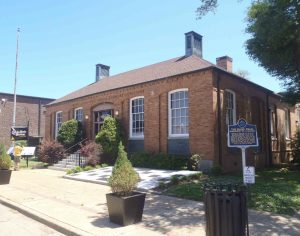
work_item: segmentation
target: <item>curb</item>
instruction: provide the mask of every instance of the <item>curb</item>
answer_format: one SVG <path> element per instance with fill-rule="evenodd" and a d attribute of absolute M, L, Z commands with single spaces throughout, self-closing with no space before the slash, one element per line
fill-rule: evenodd
<path fill-rule="evenodd" d="M 66 235 L 79 236 L 85 235 L 89 236 L 94 235 L 86 231 L 84 231 L 71 225 L 65 223 L 54 218 L 48 216 L 42 213 L 30 208 L 20 204 L 4 198 L 0 196 L 0 204 L 4 205 L 5 206 L 18 211 L 22 214 L 49 227 L 61 233 Z"/>

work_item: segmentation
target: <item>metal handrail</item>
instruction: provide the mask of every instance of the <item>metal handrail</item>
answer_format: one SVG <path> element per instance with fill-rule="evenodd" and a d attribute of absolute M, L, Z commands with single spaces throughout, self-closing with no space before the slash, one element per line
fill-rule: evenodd
<path fill-rule="evenodd" d="M 82 140 L 72 146 L 67 149 L 66 148 L 66 152 L 67 152 L 74 147 L 82 143 L 88 139 L 89 138 L 86 138 Z"/>

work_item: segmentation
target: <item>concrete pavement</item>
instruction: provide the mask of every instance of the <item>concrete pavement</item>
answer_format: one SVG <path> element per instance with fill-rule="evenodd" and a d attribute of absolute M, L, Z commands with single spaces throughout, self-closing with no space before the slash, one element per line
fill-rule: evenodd
<path fill-rule="evenodd" d="M 17 211 L 10 208 L 4 206 L 0 204 L 0 228 L 1 236 L 12 236 L 16 235 L 29 236 L 60 236 L 64 235 L 60 233 L 59 232 L 52 229 L 43 224 L 40 223 L 25 216 Z"/>
<path fill-rule="evenodd" d="M 13 172 L 10 185 L 0 185 L 0 202 L 16 209 L 20 210 L 31 217 L 40 221 L 67 235 L 141 235 L 146 236 L 167 235 L 171 236 L 198 235 L 205 235 L 204 226 L 205 228 L 203 205 L 202 203 L 188 200 L 165 196 L 152 194 L 147 194 L 143 218 L 141 223 L 124 227 L 120 227 L 109 222 L 105 196 L 110 190 L 108 186 L 90 183 L 75 181 L 62 178 L 65 172 L 43 169 L 39 170 L 22 170 L 18 172 Z M 293 236 L 299 235 L 300 229 L 300 218 L 275 215 L 263 212 L 250 211 L 249 215 L 250 227 L 250 235 L 273 235 L 271 236 L 288 235 Z"/>

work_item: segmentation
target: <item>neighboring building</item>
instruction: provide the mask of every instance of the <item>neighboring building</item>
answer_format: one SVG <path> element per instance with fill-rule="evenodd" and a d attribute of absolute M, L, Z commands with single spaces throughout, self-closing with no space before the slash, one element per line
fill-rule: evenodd
<path fill-rule="evenodd" d="M 16 95 L 16 126 L 25 126 L 29 125 L 29 136 L 34 137 L 45 137 L 45 105 L 55 100 L 54 99 L 35 97 L 30 96 Z M 10 146 L 11 142 L 11 138 L 10 134 L 13 121 L 14 94 L 0 93 L 0 142 L 5 144 L 6 148 Z"/>
<path fill-rule="evenodd" d="M 286 161 L 289 141 L 296 128 L 294 108 L 280 101 L 281 97 L 269 90 L 239 76 L 232 72 L 232 59 L 227 56 L 217 58 L 216 65 L 207 61 L 202 58 L 202 36 L 192 31 L 185 34 L 186 55 L 109 77 L 109 67 L 101 64 L 96 64 L 96 82 L 54 101 L 46 106 L 46 137 L 55 139 L 61 123 L 73 118 L 80 119 L 83 123 L 86 135 L 89 139 L 93 139 L 100 129 L 106 115 L 115 116 L 121 120 L 125 129 L 128 152 L 134 152 L 144 150 L 148 152 L 161 152 L 188 156 L 195 153 L 203 154 L 202 168 L 210 167 L 214 164 L 221 164 L 225 170 L 229 171 L 241 168 L 241 155 L 240 150 L 227 147 L 227 125 L 235 123 L 239 118 L 243 117 L 250 123 L 257 125 L 260 147 L 247 150 L 247 163 L 258 167 L 262 167 L 273 162 Z"/>

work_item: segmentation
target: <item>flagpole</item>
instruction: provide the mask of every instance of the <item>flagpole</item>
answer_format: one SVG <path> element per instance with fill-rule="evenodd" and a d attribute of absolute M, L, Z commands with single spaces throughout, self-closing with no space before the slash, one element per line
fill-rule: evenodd
<path fill-rule="evenodd" d="M 15 72 L 14 89 L 14 97 L 13 114 L 13 122 L 12 126 L 14 127 L 16 124 L 16 92 L 17 80 L 18 64 L 18 55 L 19 47 L 18 43 L 19 45 L 19 40 L 20 28 L 18 28 L 17 31 L 17 37 L 16 54 L 16 59 Z M 14 140 L 13 143 L 14 145 Z"/>

